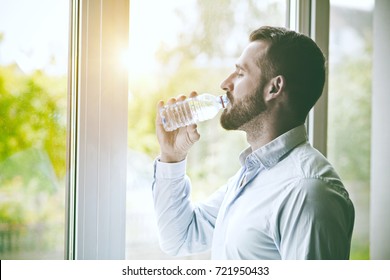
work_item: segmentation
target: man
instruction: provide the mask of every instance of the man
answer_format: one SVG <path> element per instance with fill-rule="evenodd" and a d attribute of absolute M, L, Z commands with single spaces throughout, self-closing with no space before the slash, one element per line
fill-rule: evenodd
<path fill-rule="evenodd" d="M 317 45 L 308 37 L 283 28 L 263 27 L 251 32 L 250 42 L 238 60 L 234 71 L 222 82 L 221 87 L 227 93 L 230 103 L 221 115 L 221 125 L 228 130 L 241 130 L 245 132 L 250 146 L 240 154 L 241 170 L 206 201 L 195 206 L 189 201 L 190 181 L 185 173 L 187 152 L 200 137 L 195 124 L 170 132 L 164 131 L 160 117 L 156 118 L 156 131 L 162 153 L 155 163 L 155 178 L 153 186 L 153 192 L 162 250 L 173 255 L 187 255 L 211 249 L 212 259 L 348 259 L 354 220 L 354 210 L 353 205 L 339 177 L 326 159 L 308 143 L 304 124 L 307 114 L 321 95 L 325 78 L 325 59 Z M 169 99 L 168 104 L 186 99 L 182 97 Z M 158 107 L 165 105 L 161 100 Z M 190 96 L 197 96 L 193 91 Z"/>

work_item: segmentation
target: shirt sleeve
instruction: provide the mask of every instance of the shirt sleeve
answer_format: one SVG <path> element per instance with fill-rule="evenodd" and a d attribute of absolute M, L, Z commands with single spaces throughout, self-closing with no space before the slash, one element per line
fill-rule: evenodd
<path fill-rule="evenodd" d="M 296 186 L 289 191 L 281 205 L 278 215 L 276 225 L 278 225 L 276 237 L 282 259 L 349 259 L 351 239 L 354 221 L 354 209 L 346 191 L 342 185 L 320 179 L 302 179 Z"/>
<path fill-rule="evenodd" d="M 193 204 L 190 200 L 191 185 L 189 179 L 186 175 L 186 161 L 175 163 L 163 163 L 156 159 L 155 164 L 154 180 L 152 188 L 155 210 L 159 232 L 159 238 L 161 249 L 169 255 L 180 256 L 207 251 L 211 247 L 213 232 L 219 209 L 226 191 L 224 186 L 216 192 L 207 200 L 203 203 L 197 204 Z"/>

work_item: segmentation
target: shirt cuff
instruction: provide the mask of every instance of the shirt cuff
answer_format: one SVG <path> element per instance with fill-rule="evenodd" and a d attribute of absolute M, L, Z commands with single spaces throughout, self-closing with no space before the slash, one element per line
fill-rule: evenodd
<path fill-rule="evenodd" d="M 180 162 L 174 163 L 169 163 L 161 162 L 160 159 L 156 159 L 155 162 L 155 176 L 156 178 L 165 179 L 170 179 L 179 178 L 184 176 L 186 171 L 186 159 Z"/>

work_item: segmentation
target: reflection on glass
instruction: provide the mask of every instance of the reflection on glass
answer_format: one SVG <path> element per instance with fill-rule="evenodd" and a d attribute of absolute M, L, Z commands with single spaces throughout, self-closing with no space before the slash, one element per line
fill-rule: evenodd
<path fill-rule="evenodd" d="M 66 119 L 67 49 L 69 0 L 58 1 L 40 0 L 35 1 L 21 0 L 12 1 L 0 0 L 0 176 L 0 259 L 62 259 L 64 255 L 64 243 L 65 197 Z"/>
<path fill-rule="evenodd" d="M 354 231 L 351 252 L 351 259 L 369 259 L 369 200 L 370 178 L 370 141 L 371 119 L 371 80 L 372 58 L 372 40 L 373 0 L 365 0 L 363 1 L 331 1 L 330 26 L 329 71 L 329 105 L 328 156 L 346 185 L 354 202 L 356 214 Z"/>
<path fill-rule="evenodd" d="M 130 5 L 130 48 L 128 57 L 129 71 L 129 122 L 128 135 L 129 143 L 127 209 L 127 236 L 126 259 L 163 259 L 169 257 L 160 251 L 152 201 L 151 188 L 153 173 L 153 161 L 159 151 L 154 125 L 156 113 L 156 105 L 159 100 L 166 100 L 170 97 L 182 94 L 188 95 L 192 91 L 202 92 L 223 93 L 219 86 L 221 82 L 234 68 L 235 62 L 248 42 L 249 32 L 263 25 L 285 26 L 285 0 L 253 1 L 173 1 L 131 0 Z M 200 123 L 198 127 L 201 135 L 201 140 L 192 149 L 188 158 L 188 175 L 192 178 L 193 200 L 202 200 L 227 181 L 239 168 L 238 155 L 246 145 L 244 135 L 238 132 L 227 132 L 220 128 L 218 116 L 212 120 Z M 191 258 L 209 258 L 207 254 Z"/>

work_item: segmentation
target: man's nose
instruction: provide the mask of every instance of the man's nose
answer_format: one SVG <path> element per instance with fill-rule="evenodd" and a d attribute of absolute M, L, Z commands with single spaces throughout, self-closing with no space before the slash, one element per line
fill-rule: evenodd
<path fill-rule="evenodd" d="M 232 92 L 234 88 L 234 85 L 232 80 L 233 76 L 233 74 L 231 74 L 223 81 L 222 82 L 220 86 L 224 91 L 227 91 Z"/>

